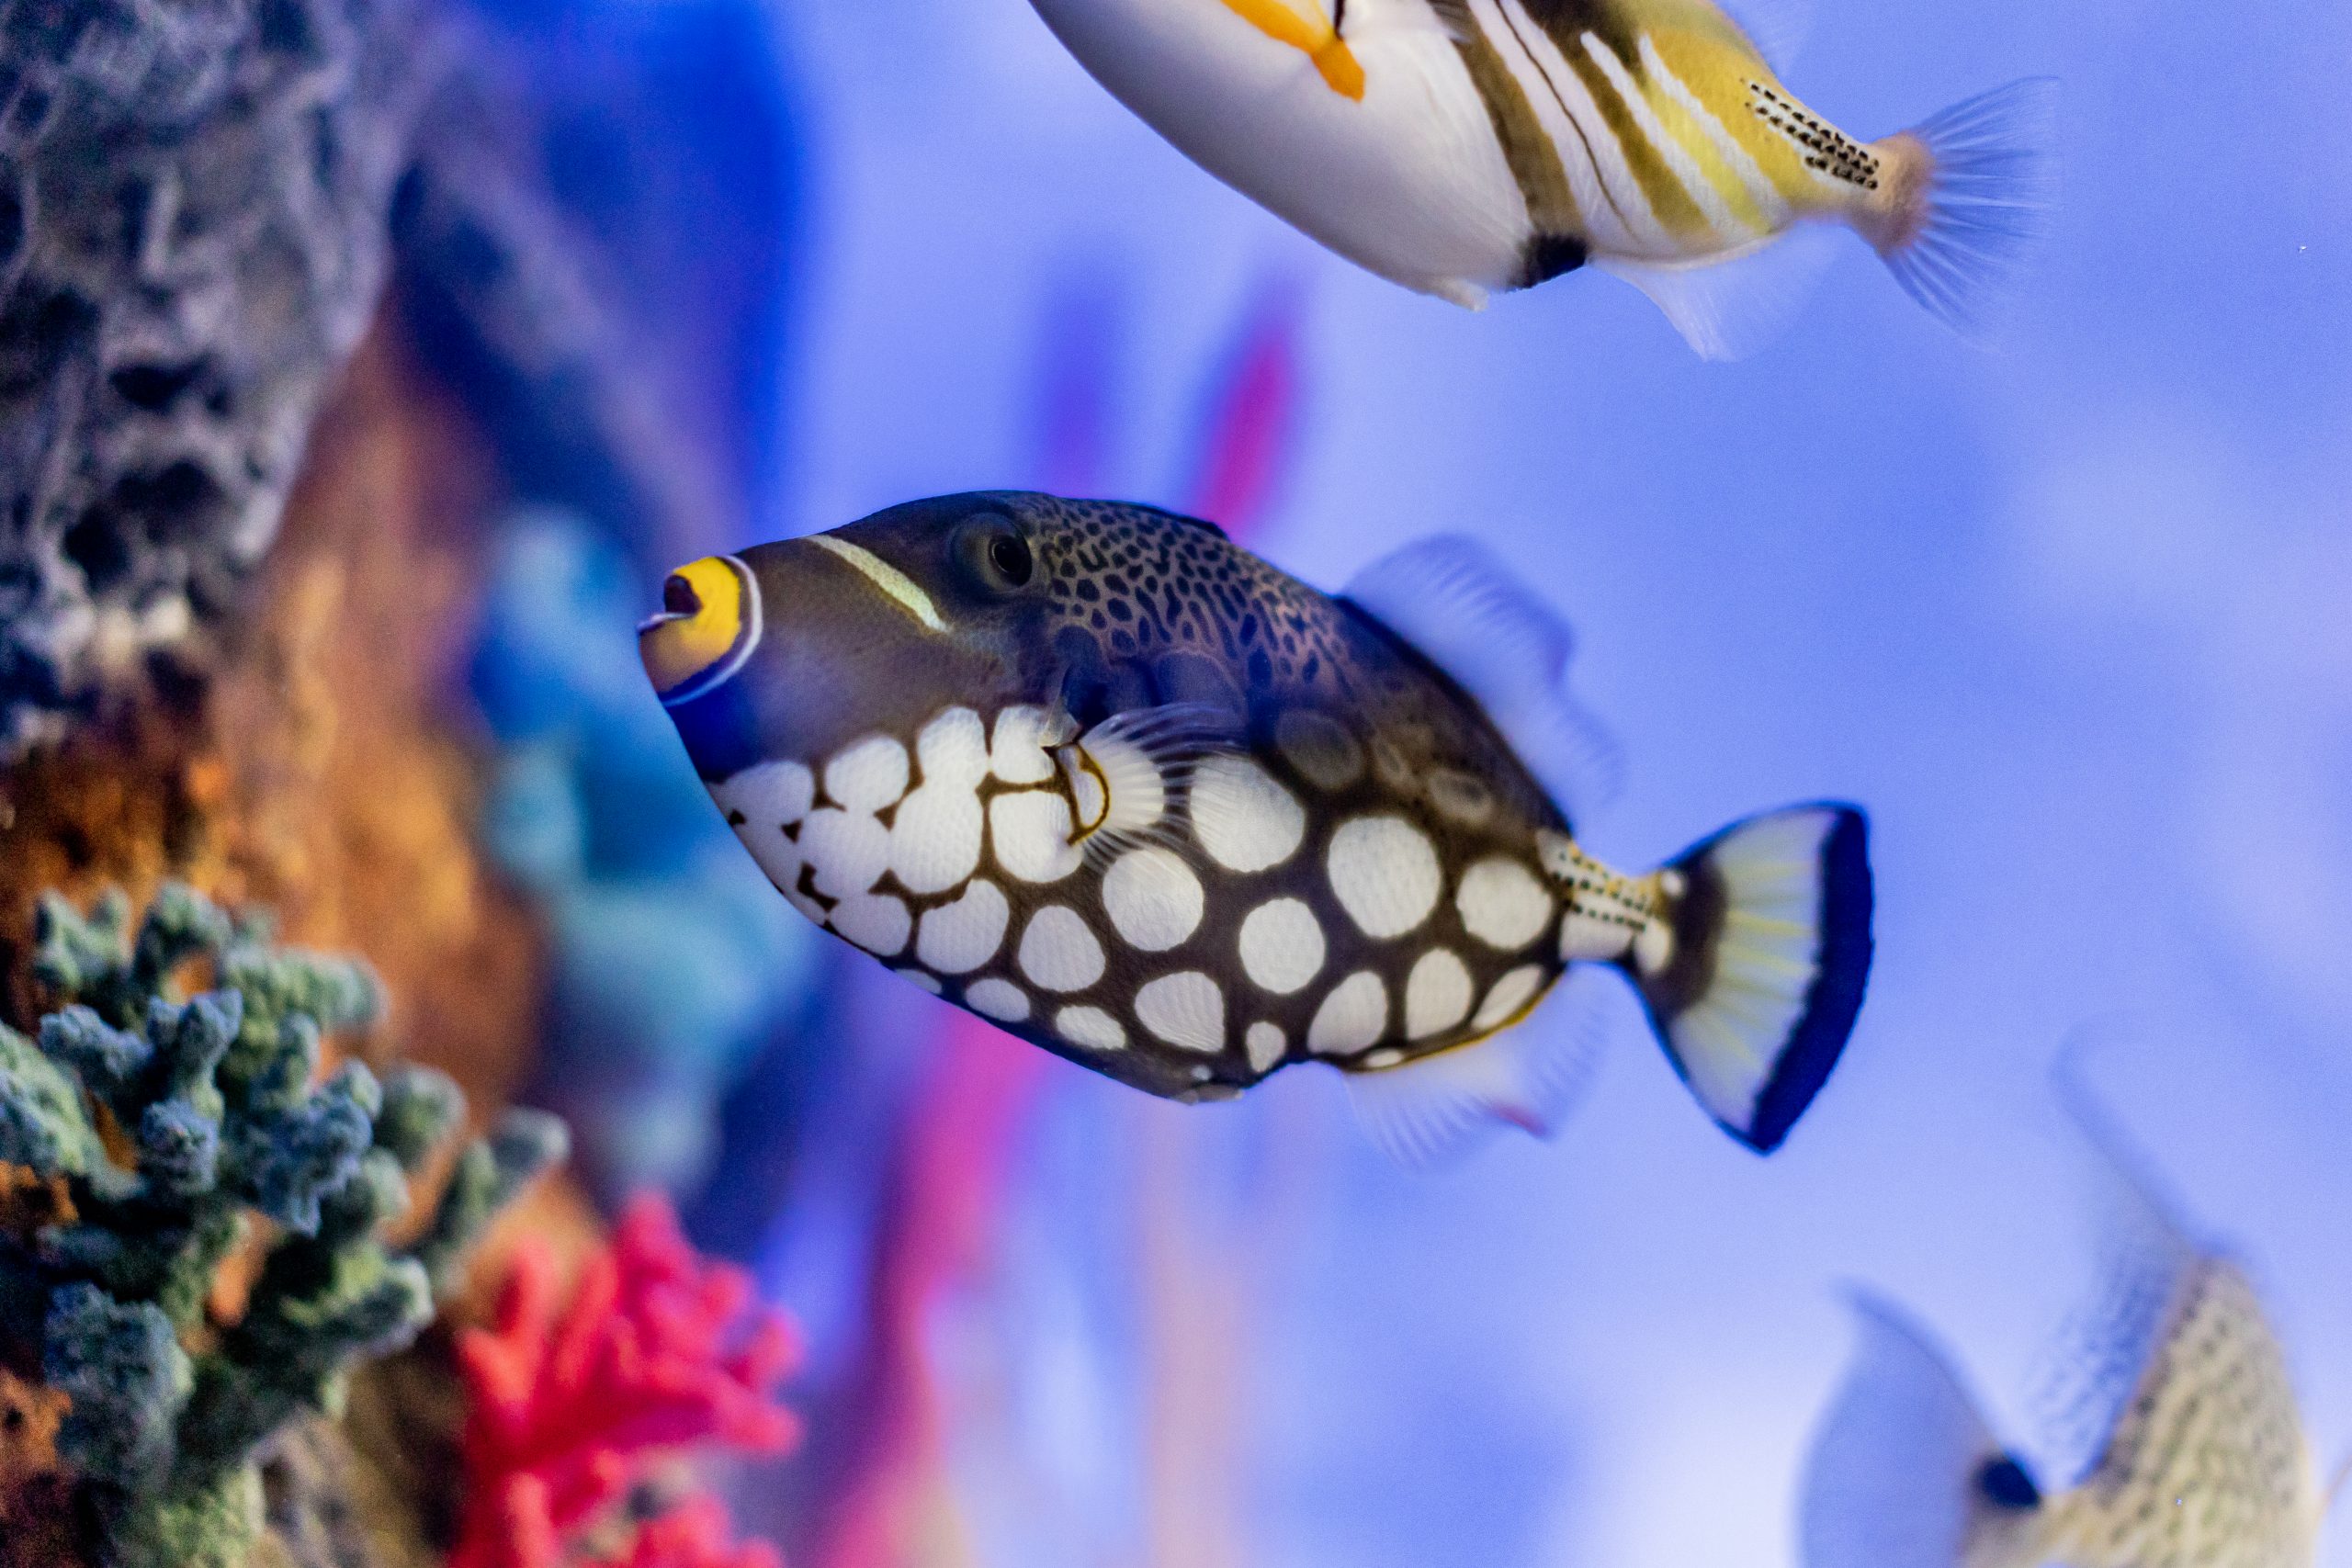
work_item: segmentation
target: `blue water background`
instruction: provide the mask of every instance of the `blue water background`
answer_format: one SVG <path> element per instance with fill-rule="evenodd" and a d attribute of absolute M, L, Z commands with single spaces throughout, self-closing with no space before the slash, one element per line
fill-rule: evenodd
<path fill-rule="evenodd" d="M 1632 289 L 1586 275 L 1471 315 L 1358 273 L 1189 165 L 1087 79 L 1021 1 L 802 0 L 775 17 L 804 73 L 808 220 L 780 515 L 748 522 L 745 539 L 831 525 L 917 494 L 1040 483 L 1037 367 L 1072 290 L 1103 290 L 1125 322 L 1110 472 L 1138 501 L 1181 496 L 1202 370 L 1271 280 L 1303 299 L 1306 418 L 1268 555 L 1324 586 L 1423 532 L 1475 532 L 1541 584 L 1578 632 L 1575 683 L 1623 744 L 1623 795 L 1583 827 L 1600 853 L 1645 864 L 1747 810 L 1826 795 L 1870 807 L 1881 897 L 1879 967 L 1848 1060 L 1784 1154 L 1757 1161 L 1696 1115 L 1623 998 L 1597 990 L 1611 1037 L 1598 1083 L 1557 1143 L 1509 1140 L 1443 1176 L 1398 1173 L 1360 1143 L 1330 1074 L 1295 1072 L 1239 1107 L 1181 1111 L 1058 1066 L 1020 1160 L 1000 1254 L 936 1333 L 957 1550 L 986 1565 L 1184 1563 L 1773 1568 L 1792 1562 L 1796 1470 L 1848 1347 L 1840 1284 L 1863 1280 L 1905 1302 L 1943 1334 L 2007 1432 L 2026 1440 L 2051 1329 L 2086 1287 L 2082 1178 L 2047 1088 L 2053 1055 L 2086 1026 L 2103 1042 L 2088 1070 L 2201 1227 L 2247 1259 L 2288 1342 L 2321 1459 L 2352 1450 L 2352 147 L 2340 100 L 2352 13 L 2336 6 L 1827 1 L 1792 85 L 1852 133 L 1876 136 L 2010 76 L 2061 76 L 2067 197 L 2056 236 L 2002 353 L 1965 346 L 1910 303 L 1856 242 L 1783 342 L 1739 366 L 1701 364 Z M 858 1215 L 820 1193 L 780 1220 L 767 1264 L 826 1352 Z M 895 1067 L 919 1075 L 927 998 L 858 981 Z M 1217 1393 L 1208 1413 L 1169 1402 L 1188 1386 Z"/>

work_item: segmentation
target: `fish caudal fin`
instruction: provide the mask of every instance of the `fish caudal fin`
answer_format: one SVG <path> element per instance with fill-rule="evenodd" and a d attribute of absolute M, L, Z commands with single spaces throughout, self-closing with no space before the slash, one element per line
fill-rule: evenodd
<path fill-rule="evenodd" d="M 2054 78 L 2023 79 L 1963 102 L 1874 146 L 1886 164 L 1887 202 L 1860 224 L 1902 287 L 1927 310 L 1966 337 L 1982 340 L 1997 328 L 2002 310 L 2038 243 L 2047 234 L 2057 197 Z"/>
<path fill-rule="evenodd" d="M 1855 1024 L 1871 957 L 1872 886 L 1864 815 L 1851 807 L 1825 804 L 1790 808 L 1738 823 L 1690 850 L 1659 874 L 1670 944 L 1637 941 L 1620 961 L 1641 994 L 1666 1050 L 1697 1099 L 1725 1130 L 1761 1154 L 1776 1149 L 1827 1079 Z"/>
<path fill-rule="evenodd" d="M 1859 1338 L 1847 1381 L 1815 1434 L 1800 1499 L 1801 1560 L 1806 1568 L 2018 1568 L 2038 1561 L 2031 1549 L 2043 1515 L 2041 1494 L 2021 1464 L 2004 1451 L 1951 1367 L 1924 1334 L 1890 1304 L 1859 1294 L 1853 1298 Z"/>

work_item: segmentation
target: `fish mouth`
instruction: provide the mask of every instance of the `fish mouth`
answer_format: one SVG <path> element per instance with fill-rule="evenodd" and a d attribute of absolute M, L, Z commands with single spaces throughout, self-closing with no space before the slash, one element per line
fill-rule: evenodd
<path fill-rule="evenodd" d="M 664 610 L 656 612 L 640 620 L 636 626 L 637 635 L 642 637 L 666 624 L 693 618 L 691 615 Z"/>

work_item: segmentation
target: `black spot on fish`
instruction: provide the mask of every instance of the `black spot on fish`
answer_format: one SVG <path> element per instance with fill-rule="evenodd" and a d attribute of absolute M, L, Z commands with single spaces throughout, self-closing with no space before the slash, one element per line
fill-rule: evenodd
<path fill-rule="evenodd" d="M 1518 286 L 1530 288 L 1584 266 L 1589 257 L 1588 246 L 1576 235 L 1538 233 L 1522 246 Z"/>
<path fill-rule="evenodd" d="M 2004 1455 L 1985 1462 L 1977 1472 L 1974 1483 L 1978 1494 L 1996 1506 L 2008 1511 L 2023 1511 L 2039 1506 L 2042 1500 L 2041 1491 L 2016 1459 Z"/>

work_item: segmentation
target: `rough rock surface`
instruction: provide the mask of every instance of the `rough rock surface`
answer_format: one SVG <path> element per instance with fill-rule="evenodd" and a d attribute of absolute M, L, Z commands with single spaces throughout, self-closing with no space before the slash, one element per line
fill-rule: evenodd
<path fill-rule="evenodd" d="M 435 53 L 406 0 L 0 0 L 0 490 L 8 522 L 0 537 L 0 761 L 18 754 L 110 694 L 171 679 L 183 639 L 220 616 L 270 541 L 331 378 L 372 318 L 388 265 L 387 220 Z"/>

